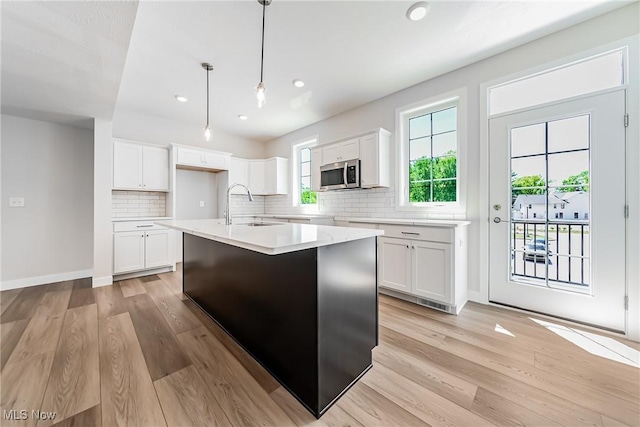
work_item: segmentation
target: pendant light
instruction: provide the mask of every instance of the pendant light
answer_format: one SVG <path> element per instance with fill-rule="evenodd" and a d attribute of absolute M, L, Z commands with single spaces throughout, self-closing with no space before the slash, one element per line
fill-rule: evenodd
<path fill-rule="evenodd" d="M 209 97 L 210 99 L 209 90 L 209 72 L 213 70 L 213 66 L 208 63 L 202 63 L 201 66 L 205 69 L 207 73 L 206 96 L 206 125 L 204 129 L 204 135 L 207 142 L 211 139 L 211 131 L 209 121 L 209 115 L 210 117 L 209 108 Z"/>
<path fill-rule="evenodd" d="M 263 75 L 264 53 L 264 42 L 265 20 L 266 6 L 271 5 L 271 0 L 256 0 L 263 6 L 262 27 L 262 34 L 261 57 L 260 80 L 255 89 L 256 93 L 256 97 L 258 102 L 258 108 L 262 108 L 265 103 L 266 103 L 265 92 L 266 89 L 263 82 Z"/>

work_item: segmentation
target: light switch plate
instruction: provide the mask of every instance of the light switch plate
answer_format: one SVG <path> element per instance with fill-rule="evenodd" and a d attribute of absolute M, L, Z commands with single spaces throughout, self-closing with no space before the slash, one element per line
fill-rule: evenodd
<path fill-rule="evenodd" d="M 204 201 L 200 201 L 199 205 L 201 206 L 199 207 L 205 207 L 205 203 Z"/>
<path fill-rule="evenodd" d="M 22 197 L 10 197 L 9 200 L 9 207 L 24 207 L 25 205 L 25 199 Z"/>

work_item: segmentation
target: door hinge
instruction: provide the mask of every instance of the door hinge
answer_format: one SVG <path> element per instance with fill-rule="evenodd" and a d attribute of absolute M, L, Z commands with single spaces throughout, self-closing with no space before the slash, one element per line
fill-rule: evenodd
<path fill-rule="evenodd" d="M 629 123 L 629 116 L 630 115 L 626 114 L 624 116 L 624 126 L 627 127 L 628 127 Z"/>
<path fill-rule="evenodd" d="M 629 300 L 628 296 L 625 296 L 624 299 L 624 309 L 627 310 L 628 310 Z"/>
<path fill-rule="evenodd" d="M 624 208 L 624 216 L 625 218 L 629 218 L 629 205 L 625 205 Z"/>

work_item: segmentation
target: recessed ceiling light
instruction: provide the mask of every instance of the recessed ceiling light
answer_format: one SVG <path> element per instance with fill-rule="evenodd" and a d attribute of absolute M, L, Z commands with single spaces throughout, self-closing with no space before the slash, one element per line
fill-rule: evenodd
<path fill-rule="evenodd" d="M 298 79 L 296 79 L 292 81 L 292 83 L 293 85 L 299 88 L 303 87 L 305 84 L 302 80 Z"/>
<path fill-rule="evenodd" d="M 236 117 L 238 117 L 238 119 L 242 120 L 246 120 L 249 118 L 246 115 L 240 114 Z"/>
<path fill-rule="evenodd" d="M 421 1 L 416 3 L 409 7 L 407 11 L 406 16 L 409 20 L 413 21 L 417 21 L 422 19 L 426 16 L 430 9 L 430 5 L 425 1 Z"/>
<path fill-rule="evenodd" d="M 175 99 L 180 102 L 184 102 L 183 103 L 188 101 L 189 100 L 185 97 L 180 95 L 175 95 Z"/>

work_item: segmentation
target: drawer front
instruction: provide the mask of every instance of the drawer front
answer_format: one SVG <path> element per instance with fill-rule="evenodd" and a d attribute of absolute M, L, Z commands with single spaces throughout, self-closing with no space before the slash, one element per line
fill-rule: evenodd
<path fill-rule="evenodd" d="M 167 228 L 154 224 L 154 221 L 125 221 L 121 222 L 113 222 L 113 231 L 116 232 L 136 231 L 157 230 L 163 230 Z"/>
<path fill-rule="evenodd" d="M 451 243 L 453 240 L 453 228 L 443 227 L 429 227 L 409 226 L 386 224 L 380 224 L 378 228 L 385 231 L 384 237 L 391 237 L 438 242 L 445 243 Z"/>

